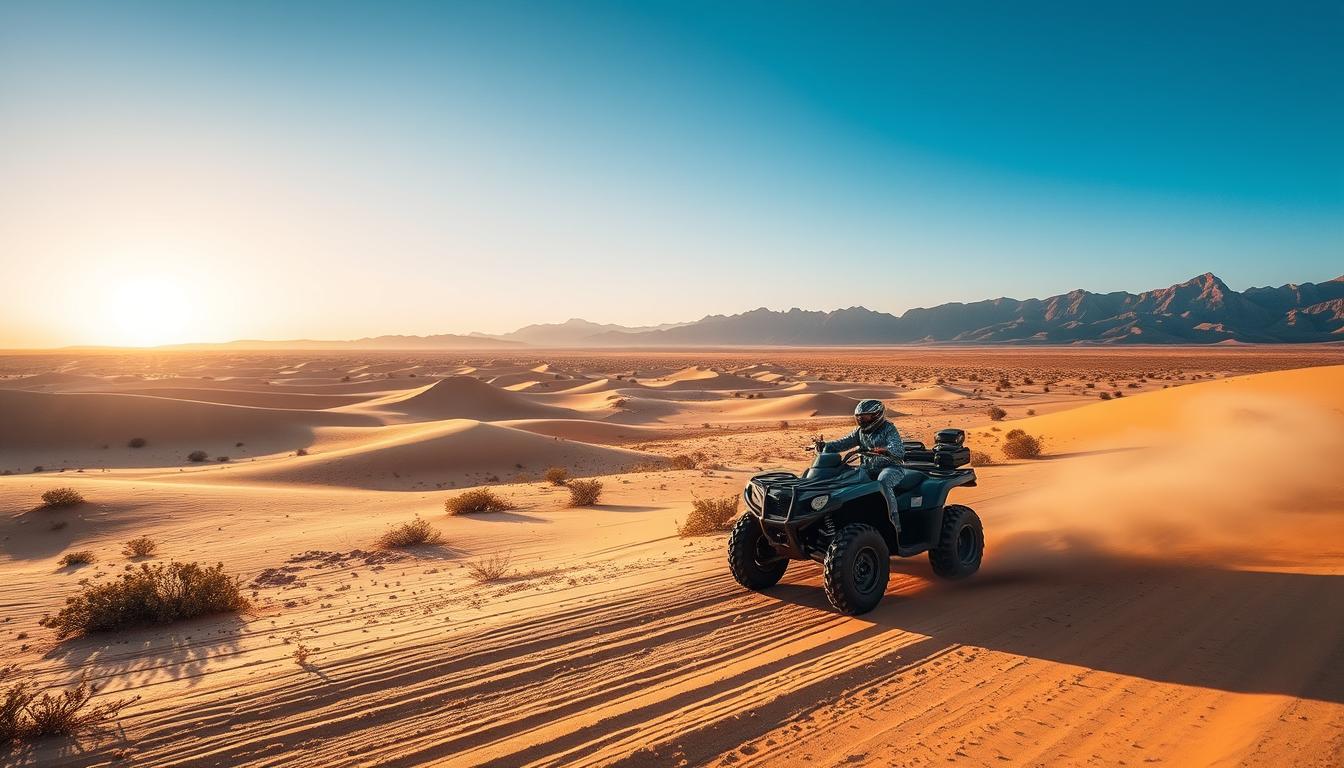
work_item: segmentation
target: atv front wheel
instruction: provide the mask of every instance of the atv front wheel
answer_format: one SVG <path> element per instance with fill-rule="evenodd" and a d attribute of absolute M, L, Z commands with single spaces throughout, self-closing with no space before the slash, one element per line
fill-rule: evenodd
<path fill-rule="evenodd" d="M 741 586 L 758 591 L 774 586 L 782 577 L 789 561 L 776 553 L 764 533 L 759 522 L 749 514 L 743 514 L 734 525 L 728 541 L 728 563 L 733 576 Z"/>
<path fill-rule="evenodd" d="M 982 524 L 976 513 L 968 507 L 957 505 L 949 505 L 944 510 L 939 540 L 935 548 L 930 550 L 929 557 L 934 573 L 940 577 L 951 580 L 962 579 L 975 573 L 981 565 L 985 541 Z"/>
<path fill-rule="evenodd" d="M 890 557 L 885 538 L 873 527 L 865 524 L 853 523 L 841 529 L 829 547 L 823 566 L 823 581 L 826 594 L 833 607 L 842 613 L 856 615 L 871 611 L 884 596 L 889 579 Z"/>

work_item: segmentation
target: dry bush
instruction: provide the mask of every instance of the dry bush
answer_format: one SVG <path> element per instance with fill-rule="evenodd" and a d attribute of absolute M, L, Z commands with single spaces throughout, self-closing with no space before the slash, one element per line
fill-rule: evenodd
<path fill-rule="evenodd" d="M 306 456 L 310 454 L 306 448 L 301 448 L 296 450 L 295 455 L 298 456 Z"/>
<path fill-rule="evenodd" d="M 512 572 L 510 555 L 506 553 L 496 553 L 488 557 L 467 563 L 468 569 L 473 578 L 480 583 L 487 583 L 497 581 L 509 576 Z"/>
<path fill-rule="evenodd" d="M 698 536 L 730 529 L 738 512 L 739 497 L 734 495 L 711 499 L 695 499 L 692 503 L 692 510 L 686 521 L 678 526 L 678 533 L 682 537 Z"/>
<path fill-rule="evenodd" d="M 983 451 L 973 450 L 970 454 L 970 465 L 974 467 L 991 465 L 995 463 L 991 455 Z"/>
<path fill-rule="evenodd" d="M 66 689 L 55 695 L 47 691 L 39 695 L 30 682 L 24 681 L 8 682 L 17 669 L 14 665 L 0 669 L 0 738 L 0 747 L 16 741 L 28 741 L 48 736 L 74 735 L 115 718 L 121 709 L 133 702 L 135 698 L 121 699 L 89 707 L 89 702 L 97 691 L 83 678 L 72 688 Z"/>
<path fill-rule="evenodd" d="M 292 654 L 292 656 L 297 664 L 302 667 L 307 667 L 309 658 L 311 654 L 312 649 L 304 644 L 300 642 L 296 646 Z"/>
<path fill-rule="evenodd" d="M 1100 400 L 1109 400 L 1113 398 L 1110 393 L 1105 391 L 1101 391 L 1098 395 Z"/>
<path fill-rule="evenodd" d="M 195 450 L 188 454 L 187 459 L 191 462 L 204 462 L 208 457 L 207 451 L 199 450 Z"/>
<path fill-rule="evenodd" d="M 696 468 L 696 462 L 693 456 L 683 454 L 677 454 L 669 458 L 671 468 L 675 470 L 687 470 Z"/>
<path fill-rule="evenodd" d="M 989 417 L 992 421 L 1000 421 L 1005 418 L 1007 414 L 1005 410 L 997 406 L 990 406 L 986 412 Z"/>
<path fill-rule="evenodd" d="M 1019 429 L 1014 429 L 1007 434 L 1002 449 L 1005 456 L 1010 459 L 1035 459 L 1041 457 L 1043 446 L 1040 438 L 1030 435 Z"/>
<path fill-rule="evenodd" d="M 568 506 L 573 507 L 588 506 L 594 504 L 599 500 L 603 487 L 602 483 L 597 480 L 577 480 L 569 482 L 568 487 L 571 495 Z"/>
<path fill-rule="evenodd" d="M 402 548 L 420 545 L 435 545 L 442 544 L 444 540 L 442 533 L 417 515 L 412 521 L 393 526 L 377 540 L 376 545 L 382 548 Z"/>
<path fill-rule="evenodd" d="M 487 488 L 478 488 L 453 496 L 445 501 L 445 511 L 450 515 L 456 515 L 514 510 L 518 507 Z"/>
<path fill-rule="evenodd" d="M 557 486 L 563 486 L 569 478 L 569 471 L 560 467 L 549 467 L 544 474 L 544 479 L 552 485 Z"/>
<path fill-rule="evenodd" d="M 165 623 L 216 613 L 236 612 L 247 608 L 249 603 L 240 590 L 240 581 L 225 574 L 222 563 L 211 566 L 189 563 L 172 562 L 167 564 L 146 564 L 121 574 L 111 581 L 97 583 L 85 582 L 78 594 L 67 597 L 65 606 L 54 616 L 43 617 L 41 624 L 57 631 L 58 640 L 72 635 Z"/>
<path fill-rule="evenodd" d="M 79 491 L 68 487 L 62 487 L 49 490 L 43 493 L 41 498 L 45 506 L 49 508 L 56 508 L 73 506 L 84 503 L 85 499 Z"/>
<path fill-rule="evenodd" d="M 136 437 L 128 440 L 127 446 L 134 449 L 142 448 L 147 444 L 147 440 L 142 437 Z"/>
<path fill-rule="evenodd" d="M 158 543 L 147 536 L 141 536 L 126 542 L 121 553 L 127 557 L 148 557 L 153 555 L 158 549 Z"/>
<path fill-rule="evenodd" d="M 96 554 L 91 550 L 81 550 L 77 551 L 69 552 L 62 556 L 58 563 L 59 567 L 65 567 L 90 564 L 96 560 Z"/>

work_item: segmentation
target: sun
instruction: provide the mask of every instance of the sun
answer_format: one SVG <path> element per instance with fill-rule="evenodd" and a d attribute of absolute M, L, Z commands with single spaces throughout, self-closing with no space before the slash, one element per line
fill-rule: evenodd
<path fill-rule="evenodd" d="M 119 346 L 154 346 L 190 340 L 190 335 L 195 326 L 193 304 L 184 284 L 178 280 L 162 274 L 118 278 L 105 292 L 107 325 L 99 330 L 108 343 Z"/>

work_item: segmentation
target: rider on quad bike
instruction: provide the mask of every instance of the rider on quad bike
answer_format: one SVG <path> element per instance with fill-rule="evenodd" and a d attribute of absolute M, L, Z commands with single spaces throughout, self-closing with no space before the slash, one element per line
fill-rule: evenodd
<path fill-rule="evenodd" d="M 880 485 L 891 510 L 897 509 L 897 504 L 894 490 L 899 483 L 903 473 L 900 464 L 904 456 L 905 449 L 895 424 L 885 417 L 885 407 L 881 401 L 874 399 L 864 399 L 857 404 L 854 411 L 856 429 L 848 435 L 837 440 L 827 442 L 819 437 L 815 440 L 815 452 L 841 452 L 858 447 L 866 452 L 861 459 L 861 465 Z"/>

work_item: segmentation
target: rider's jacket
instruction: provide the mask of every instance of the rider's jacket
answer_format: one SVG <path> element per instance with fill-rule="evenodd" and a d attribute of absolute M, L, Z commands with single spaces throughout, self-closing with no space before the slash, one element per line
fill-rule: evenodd
<path fill-rule="evenodd" d="M 867 454 L 862 457 L 862 466 L 873 473 L 885 468 L 899 465 L 904 455 L 904 447 L 898 431 L 894 424 L 888 419 L 879 427 L 871 432 L 864 432 L 857 428 L 850 434 L 842 438 L 824 443 L 823 450 L 829 452 L 837 452 L 859 447 L 868 450 L 875 448 L 885 448 L 889 455 L 881 456 Z"/>

